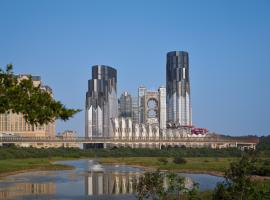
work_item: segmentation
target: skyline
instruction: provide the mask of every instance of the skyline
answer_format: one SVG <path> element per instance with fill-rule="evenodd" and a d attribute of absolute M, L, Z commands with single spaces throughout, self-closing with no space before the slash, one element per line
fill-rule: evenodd
<path fill-rule="evenodd" d="M 265 1 L 244 3 L 245 1 L 234 2 L 230 1 L 219 4 L 208 0 L 208 4 L 171 1 L 174 6 L 161 1 L 137 2 L 127 3 L 120 1 L 116 4 L 109 2 L 83 1 L 79 4 L 61 1 L 54 3 L 50 1 L 36 3 L 32 0 L 25 3 L 18 1 L 0 1 L 0 7 L 4 9 L 0 14 L 0 26 L 3 30 L 0 39 L 0 66 L 4 68 L 7 63 L 13 63 L 15 73 L 38 75 L 42 77 L 43 83 L 52 87 L 56 99 L 61 101 L 69 107 L 84 109 L 85 95 L 87 88 L 87 80 L 91 78 L 91 66 L 97 64 L 110 65 L 118 70 L 118 98 L 124 90 L 130 92 L 134 97 L 137 93 L 137 88 L 142 84 L 155 91 L 160 85 L 165 85 L 166 53 L 170 51 L 181 50 L 189 52 L 190 59 L 191 97 L 194 125 L 204 127 L 216 132 L 233 135 L 248 134 L 269 134 L 270 92 L 269 88 L 270 82 L 269 56 L 270 48 L 270 14 L 266 12 L 270 6 L 269 2 Z M 72 119 L 66 122 L 57 123 L 58 132 L 68 129 L 74 129 L 84 136 L 84 110 Z"/>

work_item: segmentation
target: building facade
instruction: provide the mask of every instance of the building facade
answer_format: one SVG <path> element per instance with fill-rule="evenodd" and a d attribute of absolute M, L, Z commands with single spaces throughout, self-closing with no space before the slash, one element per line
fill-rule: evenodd
<path fill-rule="evenodd" d="M 132 117 L 132 99 L 131 95 L 127 92 L 125 92 L 121 94 L 119 101 L 119 117 Z"/>
<path fill-rule="evenodd" d="M 55 135 L 55 122 L 50 123 L 42 125 L 32 125 L 28 123 L 25 119 L 23 114 L 21 113 L 14 113 L 10 112 L 8 113 L 0 114 L 0 133 L 10 134 L 13 135 L 25 137 L 54 137 Z M 31 76 L 33 81 L 33 85 L 36 87 L 40 86 L 41 89 L 47 92 L 52 95 L 52 89 L 48 86 L 42 84 L 40 76 Z M 29 79 L 30 75 L 17 75 L 18 81 L 25 79 Z"/>
<path fill-rule="evenodd" d="M 112 130 L 111 119 L 117 117 L 118 115 L 117 87 L 117 70 L 109 66 L 101 65 L 94 65 L 92 68 L 92 78 L 88 82 L 88 90 L 86 94 L 86 98 L 85 129 L 85 137 L 112 137 Z"/>
<path fill-rule="evenodd" d="M 59 134 L 58 137 L 58 138 L 63 139 L 70 140 L 68 139 L 72 140 L 75 139 L 78 135 L 76 131 L 70 130 L 65 130 L 65 131 Z M 68 142 L 70 143 L 62 143 L 62 144 L 60 143 L 58 147 L 71 148 L 80 148 L 80 145 L 79 144 L 75 142 L 74 143 Z"/>
<path fill-rule="evenodd" d="M 133 123 L 139 123 L 139 116 L 138 97 L 136 97 L 132 96 L 132 117 L 131 115 Z"/>
<path fill-rule="evenodd" d="M 139 123 L 144 124 L 154 124 L 158 125 L 160 129 L 166 129 L 166 88 L 162 86 L 156 91 L 148 91 L 145 87 L 141 86 L 140 86 L 138 90 L 138 97 Z"/>
<path fill-rule="evenodd" d="M 187 52 L 181 51 L 173 51 L 167 53 L 166 74 L 166 78 L 167 100 L 166 98 L 167 104 L 167 121 L 169 125 L 178 126 L 192 126 L 192 117 L 191 106 L 190 89 L 189 66 L 189 57 Z"/>

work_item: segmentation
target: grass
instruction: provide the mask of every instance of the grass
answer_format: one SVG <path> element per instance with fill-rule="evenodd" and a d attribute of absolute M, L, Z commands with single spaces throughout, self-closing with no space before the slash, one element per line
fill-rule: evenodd
<path fill-rule="evenodd" d="M 172 158 L 168 158 L 168 163 L 166 164 L 162 163 L 158 157 L 128 157 L 114 158 L 110 157 L 108 158 L 96 158 L 99 162 L 108 164 L 113 163 L 120 163 L 130 165 L 135 165 L 139 166 L 152 168 L 157 169 L 183 172 L 187 172 L 222 173 L 228 168 L 230 163 L 239 158 L 230 157 L 232 158 L 221 158 L 201 157 L 185 158 L 188 162 L 184 164 L 175 164 Z M 27 170 L 59 170 L 72 169 L 72 167 L 64 165 L 56 164 L 51 163 L 57 160 L 67 160 L 75 158 L 59 157 L 52 157 L 50 158 L 39 158 L 17 159 L 12 159 L 0 160 L 0 175 L 6 173 Z"/>
<path fill-rule="evenodd" d="M 160 162 L 158 157 L 124 157 L 120 158 L 98 158 L 98 161 L 102 163 L 120 163 L 130 165 L 135 165 L 157 169 L 184 172 L 216 172 L 223 173 L 229 166 L 231 162 L 236 160 L 240 158 L 229 157 L 231 158 L 221 158 L 201 157 L 185 158 L 187 161 L 187 163 L 181 164 L 177 164 L 173 163 L 173 159 L 172 158 L 168 158 L 168 163 L 166 164 Z"/>
<path fill-rule="evenodd" d="M 68 158 L 54 157 L 56 158 L 38 158 L 18 159 L 12 159 L 0 160 L 0 175 L 4 175 L 13 172 L 28 170 L 64 170 L 73 169 L 73 167 L 65 165 L 58 164 L 54 164 L 51 162 L 58 160 L 63 160 Z"/>

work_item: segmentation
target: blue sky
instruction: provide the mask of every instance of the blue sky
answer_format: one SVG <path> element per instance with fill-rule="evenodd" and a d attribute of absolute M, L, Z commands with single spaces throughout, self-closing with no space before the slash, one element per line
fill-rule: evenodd
<path fill-rule="evenodd" d="M 118 71 L 118 95 L 126 90 L 135 95 L 139 85 L 143 84 L 150 89 L 156 89 L 161 85 L 165 85 L 165 72 L 166 52 L 174 50 L 184 50 L 189 52 L 190 61 L 191 92 L 193 112 L 193 121 L 196 126 L 208 128 L 212 131 L 231 135 L 250 134 L 270 134 L 270 11 L 270 1 L 266 0 L 242 1 L 226 0 L 222 1 L 176 0 L 151 0 L 145 1 L 111 0 L 71 0 L 42 0 L 38 1 L 34 0 L 0 0 L 0 66 L 4 67 L 8 62 L 14 64 L 14 73 L 28 73 L 41 76 L 44 83 L 52 87 L 56 99 L 60 100 L 68 107 L 84 109 L 85 95 L 87 88 L 87 80 L 91 78 L 91 66 L 95 64 L 103 64 L 115 67 Z M 68 129 L 76 130 L 80 135 L 84 135 L 84 111 L 68 121 L 57 123 L 57 131 Z"/>

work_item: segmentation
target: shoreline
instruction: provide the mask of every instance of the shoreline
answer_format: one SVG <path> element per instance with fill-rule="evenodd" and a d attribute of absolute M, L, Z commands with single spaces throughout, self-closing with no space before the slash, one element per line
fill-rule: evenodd
<path fill-rule="evenodd" d="M 163 169 L 159 169 L 162 172 L 172 172 L 179 173 L 196 174 L 205 174 L 215 176 L 224 177 L 225 174 L 223 172 L 213 171 L 209 171 L 191 170 L 183 170 L 179 169 L 175 170 Z M 124 165 L 132 167 L 141 168 L 148 172 L 150 171 L 154 171 L 158 169 L 158 168 L 159 167 L 151 166 L 147 166 L 137 165 L 122 163 L 118 162 L 112 163 L 100 162 L 101 164 L 108 165 Z"/>
<path fill-rule="evenodd" d="M 198 174 L 204 174 L 213 176 L 224 177 L 225 173 L 224 172 L 216 171 L 199 170 L 181 169 L 172 169 L 174 170 L 166 169 L 159 169 L 158 166 L 146 166 L 135 164 L 128 164 L 124 162 L 109 162 L 103 161 L 103 162 L 96 158 L 62 158 L 64 159 L 59 158 L 59 159 L 48 160 L 48 165 L 42 166 L 37 166 L 33 168 L 33 166 L 29 167 L 29 169 L 16 170 L 12 171 L 4 172 L 0 172 L 0 180 L 8 176 L 16 175 L 16 174 L 32 172 L 43 171 L 65 170 L 72 170 L 76 168 L 76 167 L 69 165 L 58 164 L 54 162 L 60 161 L 64 161 L 71 160 L 69 161 L 75 160 L 73 161 L 80 160 L 89 160 L 89 159 L 98 161 L 102 164 L 107 165 L 124 165 L 143 169 L 147 172 L 152 171 L 154 171 L 158 169 L 163 172 L 173 172 L 177 173 Z M 270 180 L 270 176 L 263 176 L 254 175 L 250 177 L 252 178 L 251 179 L 255 181 L 268 181 Z"/>
<path fill-rule="evenodd" d="M 16 170 L 16 169 L 8 171 L 2 172 L 0 172 L 0 180 L 4 179 L 5 177 L 14 175 L 22 173 L 34 172 L 41 171 L 46 171 L 63 170 L 71 170 L 75 169 L 75 167 L 70 165 L 66 165 L 54 163 L 54 162 L 59 161 L 63 161 L 66 159 L 57 159 L 55 160 L 48 160 L 48 163 L 47 163 L 43 165 L 36 165 L 38 166 L 33 165 L 28 167 L 27 165 L 25 168 L 26 169 L 20 169 Z M 44 158 L 40 158 L 43 160 L 44 160 Z M 38 158 L 35 159 L 38 160 Z M 75 158 L 74 160 L 76 160 Z"/>
<path fill-rule="evenodd" d="M 19 170 L 7 172 L 0 172 L 0 180 L 8 176 L 16 175 L 22 173 L 34 172 L 41 171 L 39 172 L 46 171 L 63 170 L 71 170 L 75 168 L 75 167 L 70 166 L 66 165 L 64 165 L 63 168 L 59 167 L 60 168 L 54 168 L 56 169 L 51 168 L 47 167 L 49 168 L 44 167 L 38 168 L 40 167 L 35 168 L 31 168 L 22 170 Z"/>
<path fill-rule="evenodd" d="M 202 170 L 203 171 L 197 170 L 189 170 L 183 169 L 185 170 L 178 169 L 174 170 L 164 169 L 159 169 L 162 172 L 173 172 L 178 173 L 195 174 L 202 174 L 214 176 L 220 177 L 224 177 L 225 173 L 225 172 L 212 171 L 208 171 Z M 158 169 L 158 168 L 159 167 L 151 166 L 135 165 L 123 163 L 124 162 L 117 162 L 113 163 L 109 162 L 108 163 L 104 162 L 100 162 L 101 164 L 110 165 L 124 165 L 132 167 L 141 168 L 145 170 L 147 172 L 154 171 Z M 258 181 L 266 181 L 270 180 L 270 176 L 264 176 L 252 175 L 251 178 L 251 180 Z"/>

